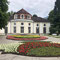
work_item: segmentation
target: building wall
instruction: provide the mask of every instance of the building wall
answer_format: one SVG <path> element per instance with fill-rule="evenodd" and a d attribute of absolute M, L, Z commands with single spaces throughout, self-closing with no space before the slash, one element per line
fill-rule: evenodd
<path fill-rule="evenodd" d="M 5 32 L 3 28 L 1 29 L 0 30 L 0 35 L 4 35 Z"/>
<path fill-rule="evenodd" d="M 31 33 L 36 33 L 36 28 L 38 23 L 39 25 L 39 33 L 42 34 L 43 34 L 43 27 L 46 27 L 46 32 L 47 34 L 51 32 L 49 32 L 50 23 L 43 22 L 45 23 L 41 22 L 33 22 L 31 21 L 29 22 L 26 21 L 22 23 L 24 23 L 23 27 L 24 25 L 24 33 L 27 34 L 28 34 L 28 27 L 31 27 Z M 14 31 L 14 28 L 12 27 L 16 26 L 16 32 L 17 34 L 21 34 L 21 25 L 22 21 L 16 21 L 16 24 L 15 26 L 14 23 L 15 21 L 8 22 L 8 25 L 5 27 L 8 27 L 8 31 L 9 35 L 11 32 L 13 35 Z M 5 30 L 3 28 L 1 31 L 0 29 L 0 33 L 5 33 Z M 27 25 L 30 23 L 31 23 L 31 26 Z M 46 24 L 46 26 L 43 25 Z"/>

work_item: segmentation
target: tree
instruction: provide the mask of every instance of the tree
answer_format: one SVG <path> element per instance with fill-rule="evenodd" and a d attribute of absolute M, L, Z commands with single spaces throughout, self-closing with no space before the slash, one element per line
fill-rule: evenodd
<path fill-rule="evenodd" d="M 15 13 L 12 11 L 7 13 L 9 14 L 7 15 L 11 16 Z"/>
<path fill-rule="evenodd" d="M 54 10 L 53 10 L 49 13 L 49 17 L 48 18 L 51 24 L 50 31 L 50 32 L 55 33 L 57 33 L 57 36 L 60 32 L 60 0 L 56 0 Z M 52 32 L 53 31 L 55 32 Z"/>
<path fill-rule="evenodd" d="M 34 17 L 38 17 L 35 13 L 33 16 Z"/>
<path fill-rule="evenodd" d="M 49 14 L 48 20 L 49 20 L 52 25 L 54 21 L 54 16 L 55 16 L 54 14 L 54 10 L 52 10 Z"/>
<path fill-rule="evenodd" d="M 0 0 L 0 29 L 5 28 L 6 24 L 7 26 L 8 18 L 8 12 L 7 14 L 8 8 L 8 1 L 6 0 Z"/>

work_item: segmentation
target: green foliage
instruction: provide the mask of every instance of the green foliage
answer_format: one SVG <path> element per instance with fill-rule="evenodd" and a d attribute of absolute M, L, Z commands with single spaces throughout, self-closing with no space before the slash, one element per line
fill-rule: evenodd
<path fill-rule="evenodd" d="M 55 2 L 55 7 L 54 7 L 54 10 L 53 10 L 49 13 L 49 17 L 48 18 L 52 25 L 52 27 L 50 28 L 50 31 L 51 33 L 53 32 L 53 33 L 55 32 L 55 33 L 57 33 L 57 36 L 60 33 L 60 0 L 56 0 L 56 2 Z M 53 28 L 53 29 L 52 28 Z M 54 31 L 54 32 L 53 31 Z"/>
<path fill-rule="evenodd" d="M 33 16 L 34 17 L 38 17 L 35 13 Z"/>
<path fill-rule="evenodd" d="M 13 15 L 15 13 L 12 11 L 10 12 L 8 12 L 9 17 Z"/>
<path fill-rule="evenodd" d="M 54 15 L 55 17 L 53 9 L 49 14 L 48 21 L 49 19 L 50 23 L 53 23 L 54 21 Z"/>
<path fill-rule="evenodd" d="M 39 48 L 35 48 L 30 50 L 29 51 L 27 54 L 27 55 L 34 56 L 60 56 L 60 48 L 52 47 L 43 47 Z"/>
<path fill-rule="evenodd" d="M 0 29 L 5 28 L 5 25 L 7 25 L 8 17 L 7 11 L 8 9 L 8 1 L 6 0 L 0 0 Z"/>

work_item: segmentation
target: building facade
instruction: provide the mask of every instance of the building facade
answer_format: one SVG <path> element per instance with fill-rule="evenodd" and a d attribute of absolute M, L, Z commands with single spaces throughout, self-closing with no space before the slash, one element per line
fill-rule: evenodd
<path fill-rule="evenodd" d="M 50 22 L 47 20 L 43 18 L 39 17 L 34 17 L 29 13 L 23 9 L 21 9 L 21 10 L 13 14 L 10 18 L 6 27 L 5 28 L 5 29 L 0 30 L 0 34 L 49 34 L 50 33 L 49 30 L 50 26 Z"/>

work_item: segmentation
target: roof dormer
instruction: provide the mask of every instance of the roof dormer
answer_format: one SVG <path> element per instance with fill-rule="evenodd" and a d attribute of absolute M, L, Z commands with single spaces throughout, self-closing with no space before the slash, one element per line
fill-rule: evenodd
<path fill-rule="evenodd" d="M 32 15 L 25 10 L 23 9 L 20 10 L 14 14 L 14 19 L 31 19 L 32 17 Z"/>

